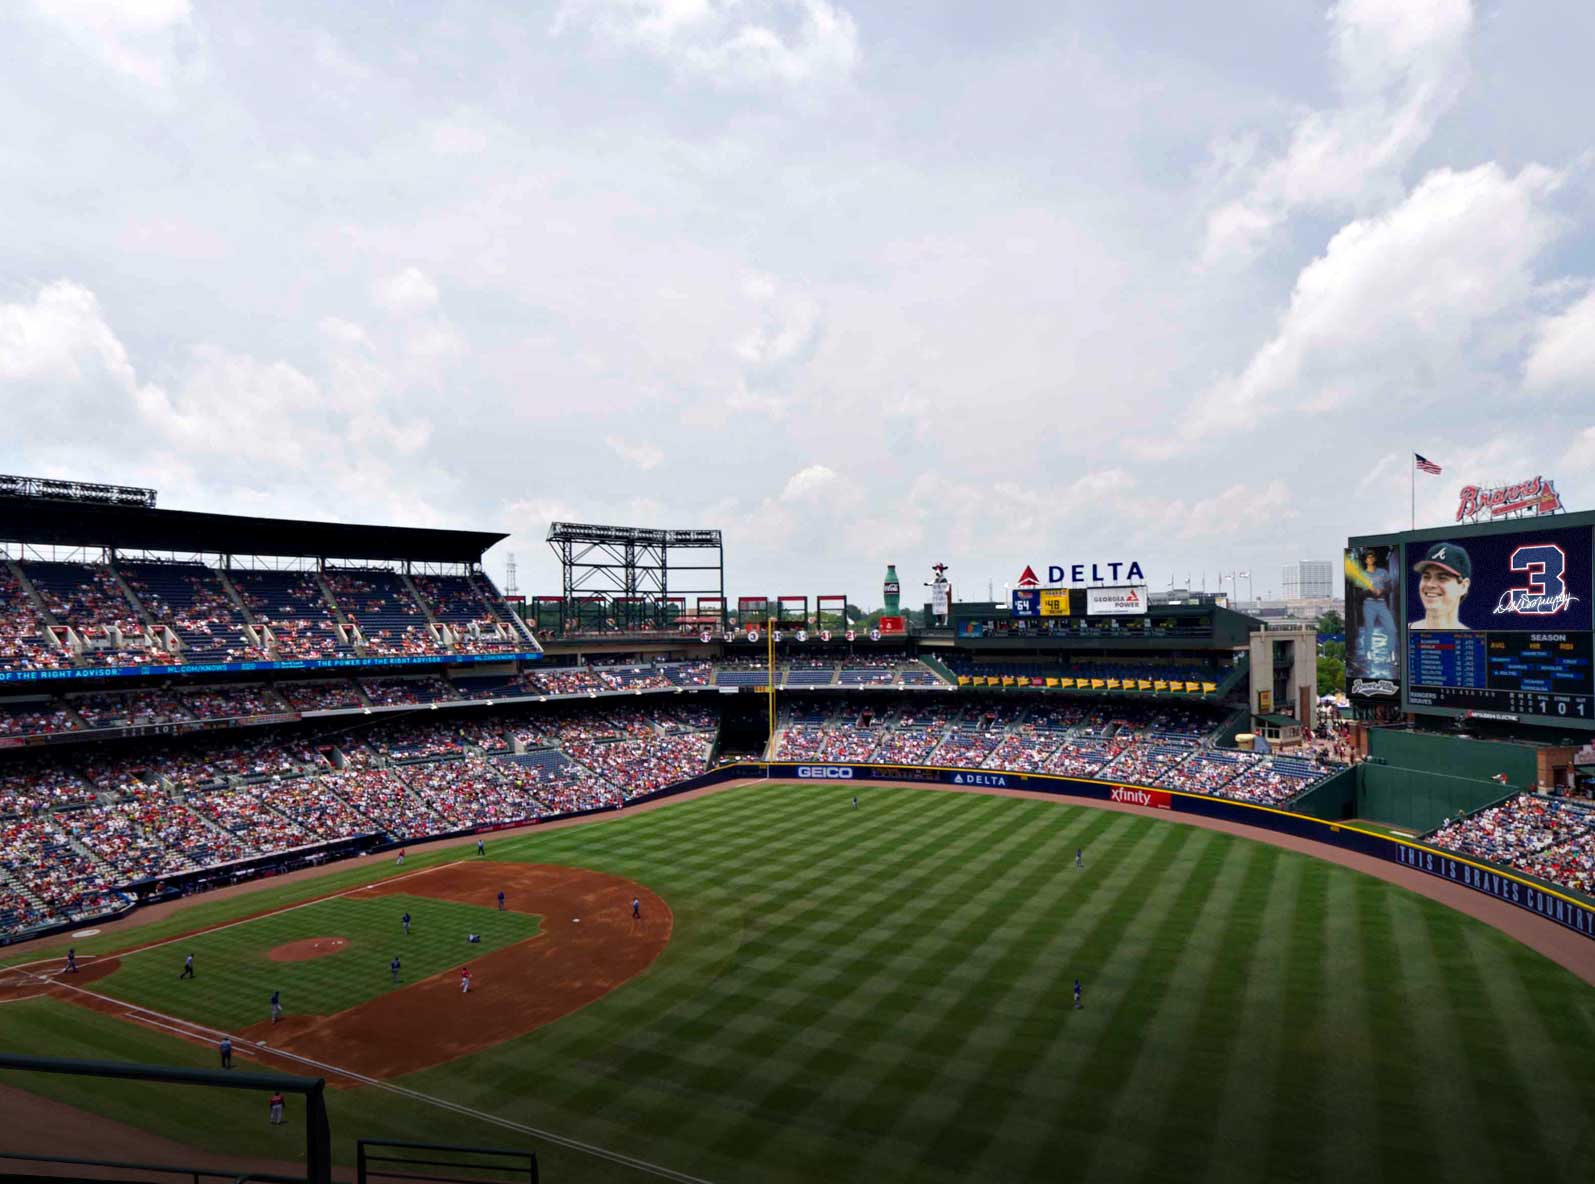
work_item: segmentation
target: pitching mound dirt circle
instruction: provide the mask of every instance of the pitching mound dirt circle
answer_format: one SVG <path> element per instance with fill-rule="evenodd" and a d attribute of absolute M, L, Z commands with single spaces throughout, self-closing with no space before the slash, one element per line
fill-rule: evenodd
<path fill-rule="evenodd" d="M 303 939 L 277 946 L 267 952 L 266 957 L 272 962 L 301 962 L 330 955 L 338 952 L 348 945 L 348 938 L 336 936 L 327 936 Z"/>

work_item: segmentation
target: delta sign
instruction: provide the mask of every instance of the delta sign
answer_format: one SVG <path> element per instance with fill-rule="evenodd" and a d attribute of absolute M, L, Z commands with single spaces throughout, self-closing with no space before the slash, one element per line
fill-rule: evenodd
<path fill-rule="evenodd" d="M 1144 586 L 1144 571 L 1139 561 L 1118 560 L 1048 565 L 1045 586 L 1030 564 L 1025 567 L 1012 592 L 1012 616 L 1024 617 L 1086 615 L 1086 597 L 1068 595 L 1069 588 L 1084 585 L 1124 584 Z M 1144 589 L 1141 595 L 1144 612 Z"/>

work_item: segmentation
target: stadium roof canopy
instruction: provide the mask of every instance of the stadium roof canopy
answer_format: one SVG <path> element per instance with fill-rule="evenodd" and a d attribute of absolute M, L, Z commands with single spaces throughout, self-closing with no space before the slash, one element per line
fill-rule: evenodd
<path fill-rule="evenodd" d="M 502 533 L 263 518 L 29 497 L 0 496 L 0 541 L 37 546 L 92 547 L 161 552 L 328 558 L 348 560 L 406 560 L 436 563 L 475 563 L 492 546 L 508 536 Z"/>

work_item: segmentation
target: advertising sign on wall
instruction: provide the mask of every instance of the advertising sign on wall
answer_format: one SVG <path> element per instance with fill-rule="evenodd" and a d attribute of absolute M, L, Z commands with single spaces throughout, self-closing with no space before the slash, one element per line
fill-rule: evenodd
<path fill-rule="evenodd" d="M 1084 590 L 1086 599 L 1086 613 L 1090 616 L 1110 616 L 1143 615 L 1147 613 L 1147 588 L 1144 584 L 1123 586 L 1091 587 Z"/>

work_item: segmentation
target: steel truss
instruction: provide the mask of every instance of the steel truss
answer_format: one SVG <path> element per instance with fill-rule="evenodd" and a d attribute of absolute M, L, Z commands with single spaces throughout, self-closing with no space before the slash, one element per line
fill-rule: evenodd
<path fill-rule="evenodd" d="M 720 606 L 721 626 L 725 624 L 723 546 L 720 530 L 668 530 L 554 522 L 546 538 L 562 569 L 560 632 L 591 631 L 631 632 L 647 629 L 673 629 L 688 598 L 697 596 L 699 605 L 713 597 Z M 713 562 L 707 562 L 707 552 L 713 552 Z"/>

